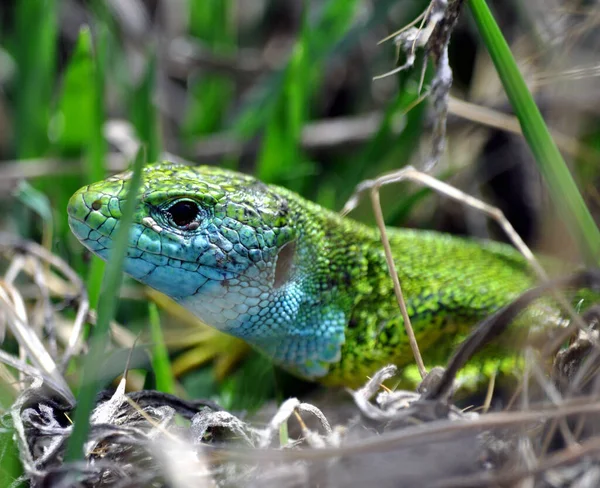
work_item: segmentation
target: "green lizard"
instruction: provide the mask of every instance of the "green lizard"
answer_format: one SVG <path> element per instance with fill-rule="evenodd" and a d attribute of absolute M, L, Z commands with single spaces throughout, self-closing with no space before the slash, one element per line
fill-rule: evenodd
<path fill-rule="evenodd" d="M 301 377 L 331 385 L 357 386 L 384 364 L 394 363 L 402 367 L 413 360 L 394 294 L 378 230 L 325 209 L 284 188 L 267 185 L 250 176 L 213 167 L 190 167 L 166 163 L 145 167 L 140 203 L 136 210 L 124 270 L 139 281 L 170 296 L 210 326 L 245 340 L 284 368 Z M 431 231 L 389 229 L 389 239 L 417 340 L 428 364 L 444 363 L 456 343 L 473 325 L 532 286 L 536 280 L 525 259 L 510 246 L 495 242 L 460 238 Z M 128 186 L 128 172 L 79 189 L 68 202 L 69 226 L 83 245 L 102 258 L 107 260 Z M 534 311 L 516 320 L 529 325 L 543 314 Z M 553 310 L 541 320 L 557 322 L 559 315 Z"/>

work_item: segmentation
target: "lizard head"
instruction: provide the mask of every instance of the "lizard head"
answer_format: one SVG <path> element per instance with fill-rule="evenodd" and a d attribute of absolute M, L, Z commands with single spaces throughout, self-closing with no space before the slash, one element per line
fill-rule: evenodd
<path fill-rule="evenodd" d="M 143 182 L 130 234 L 124 269 L 134 278 L 180 301 L 195 297 L 206 300 L 222 299 L 227 291 L 231 300 L 220 305 L 207 304 L 217 317 L 200 317 L 210 322 L 223 319 L 223 314 L 232 318 L 239 312 L 219 309 L 237 305 L 238 311 L 244 311 L 249 305 L 230 301 L 241 301 L 248 294 L 250 305 L 284 281 L 292 266 L 294 231 L 288 218 L 288 200 L 253 177 L 212 167 L 189 167 L 167 163 L 162 163 L 144 168 Z M 109 258 L 116 230 L 119 225 L 125 196 L 128 190 L 130 174 L 122 173 L 106 180 L 83 187 L 72 196 L 68 205 L 69 224 L 74 234 L 85 247 L 105 260 Z"/>
<path fill-rule="evenodd" d="M 165 162 L 144 168 L 143 182 L 129 235 L 124 271 L 139 281 L 173 298 L 207 324 L 244 339 L 260 349 L 280 364 L 305 377 L 323 376 L 331 364 L 339 359 L 348 309 L 353 298 L 340 298 L 339 282 L 349 282 L 349 273 L 344 273 L 346 258 L 336 232 L 340 225 L 338 221 L 328 227 L 330 236 L 322 224 L 323 213 L 285 189 L 267 185 L 250 176 L 212 167 L 187 167 Z M 85 247 L 106 261 L 109 257 L 129 186 L 130 173 L 123 173 L 84 187 L 71 196 L 68 206 L 69 223 L 73 232 Z M 361 253 L 355 251 L 350 254 L 356 257 Z"/>

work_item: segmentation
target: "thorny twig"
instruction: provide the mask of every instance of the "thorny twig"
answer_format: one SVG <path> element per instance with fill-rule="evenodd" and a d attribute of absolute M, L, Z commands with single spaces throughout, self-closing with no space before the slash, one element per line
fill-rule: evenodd
<path fill-rule="evenodd" d="M 432 0 L 422 16 L 422 22 L 420 26 L 403 29 L 395 36 L 394 42 L 400 51 L 405 55 L 406 59 L 402 65 L 374 79 L 378 79 L 413 68 L 416 60 L 416 48 L 422 48 L 426 59 L 430 57 L 436 70 L 431 83 L 430 93 L 434 114 L 434 121 L 431 157 L 424 166 L 424 171 L 430 171 L 437 163 L 443 154 L 446 138 L 446 123 L 448 111 L 450 89 L 453 81 L 452 71 L 448 60 L 448 47 L 451 35 L 459 16 L 463 0 Z M 421 88 L 427 63 L 423 62 L 420 86 Z"/>

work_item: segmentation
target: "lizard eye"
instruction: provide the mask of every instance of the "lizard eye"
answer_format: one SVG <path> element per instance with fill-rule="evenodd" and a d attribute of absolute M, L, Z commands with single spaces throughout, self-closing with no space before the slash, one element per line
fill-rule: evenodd
<path fill-rule="evenodd" d="M 168 208 L 166 211 L 171 221 L 178 227 L 190 230 L 193 230 L 192 227 L 197 229 L 198 225 L 197 218 L 201 212 L 198 204 L 192 201 L 185 200 L 177 202 Z"/>

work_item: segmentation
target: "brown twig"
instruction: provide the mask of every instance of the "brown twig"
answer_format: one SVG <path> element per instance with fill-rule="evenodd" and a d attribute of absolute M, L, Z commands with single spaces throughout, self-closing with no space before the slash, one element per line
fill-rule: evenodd
<path fill-rule="evenodd" d="M 371 189 L 370 194 L 374 215 L 379 229 L 389 271 L 392 281 L 395 295 L 402 314 L 403 323 L 416 364 L 422 379 L 428 374 L 424 364 L 411 323 L 397 272 L 387 234 L 379 196 L 379 190 L 380 186 L 374 185 Z"/>

